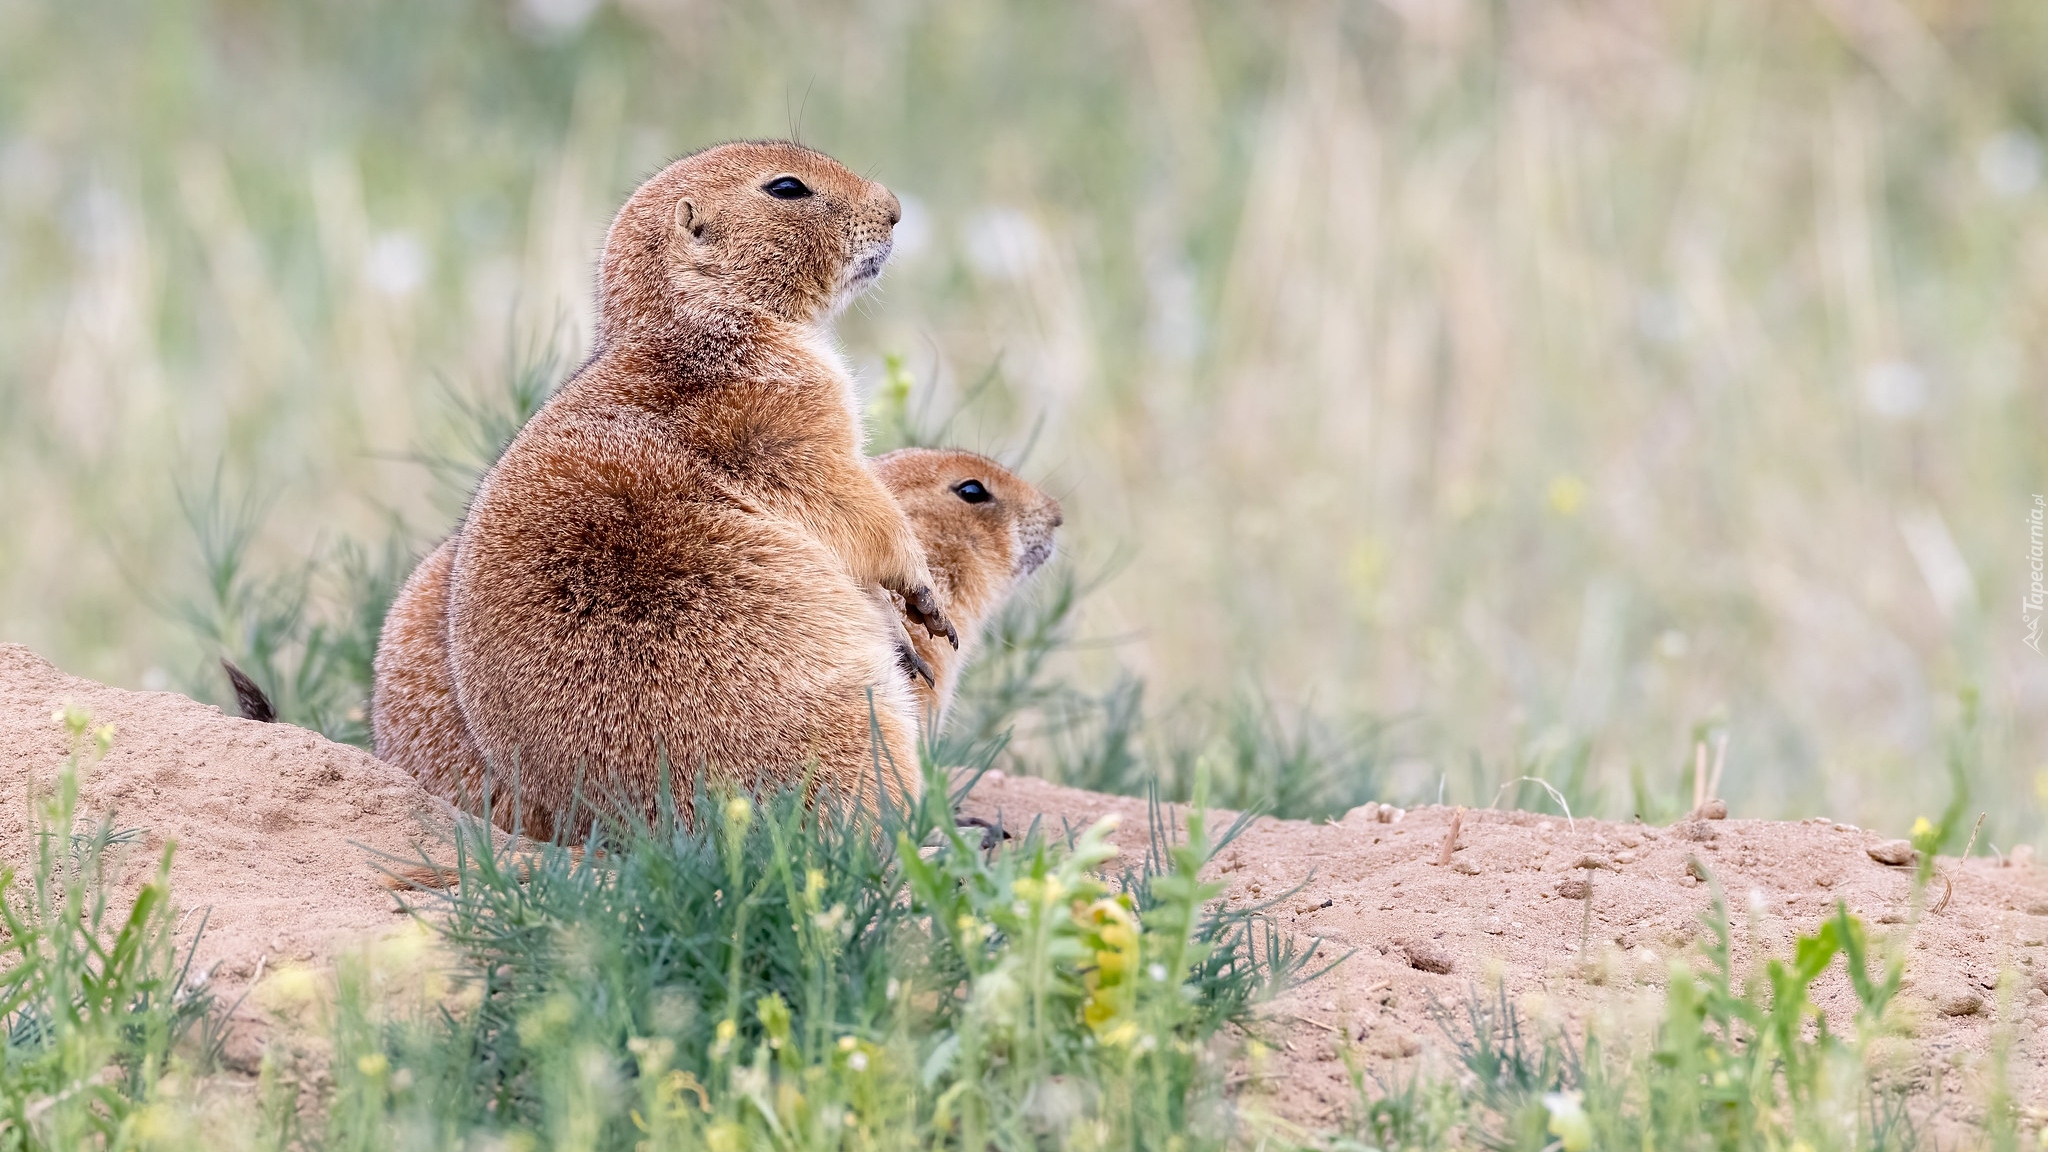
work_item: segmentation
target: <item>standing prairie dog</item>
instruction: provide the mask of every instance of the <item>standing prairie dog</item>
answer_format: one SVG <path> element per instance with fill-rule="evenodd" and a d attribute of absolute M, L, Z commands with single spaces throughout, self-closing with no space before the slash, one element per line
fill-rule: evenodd
<path fill-rule="evenodd" d="M 917 627 L 958 642 L 910 524 L 864 457 L 853 385 L 828 329 L 831 316 L 880 275 L 901 210 L 893 193 L 794 143 L 725 144 L 676 161 L 638 188 L 613 220 L 600 261 L 596 345 L 593 356 L 531 420 L 480 484 L 455 540 L 447 581 L 448 658 L 455 694 L 476 750 L 518 785 L 528 829 L 545 836 L 578 792 L 592 803 L 652 794 L 664 758 L 683 794 L 703 769 L 745 787 L 778 780 L 813 759 L 826 769 L 819 784 L 851 792 L 915 786 L 916 703 L 879 635 L 901 632 L 872 609 L 876 587 L 900 596 Z M 870 733 L 877 734 L 891 772 L 877 771 Z"/>
<path fill-rule="evenodd" d="M 959 450 L 904 449 L 875 459 L 875 470 L 912 523 L 960 633 L 959 648 L 915 628 L 906 636 L 933 675 L 929 682 L 895 671 L 914 693 L 918 712 L 932 727 L 938 725 L 983 627 L 1019 583 L 1051 557 L 1062 512 L 1058 502 L 987 458 Z M 435 549 L 414 571 L 388 613 L 377 655 L 374 718 L 377 755 L 413 774 L 431 791 L 468 810 L 478 810 L 486 790 L 486 762 L 468 731 L 449 668 L 447 593 L 457 542 L 452 538 Z M 489 788 L 496 823 L 512 826 L 511 789 L 502 772 Z M 871 765 L 864 750 L 860 764 L 820 764 L 835 779 Z M 527 830 L 546 836 L 554 821 L 535 822 L 529 797 Z M 876 600 L 875 610 L 886 617 L 901 610 L 896 604 Z M 651 797 L 641 796 L 640 805 L 651 808 Z"/>

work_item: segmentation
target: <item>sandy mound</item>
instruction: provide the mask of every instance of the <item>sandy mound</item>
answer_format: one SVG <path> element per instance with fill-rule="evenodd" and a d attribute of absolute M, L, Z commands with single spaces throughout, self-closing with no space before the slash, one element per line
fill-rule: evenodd
<path fill-rule="evenodd" d="M 1905 929 L 1910 874 L 1869 857 L 1880 836 L 1838 824 L 1725 820 L 1658 828 L 1512 812 L 1467 811 L 1449 864 L 1439 864 L 1452 810 L 1424 807 L 1391 824 L 1362 809 L 1328 825 L 1260 818 L 1215 863 L 1234 903 L 1285 899 L 1274 909 L 1287 929 L 1353 956 L 1334 973 L 1283 998 L 1270 1011 L 1281 1048 L 1251 1074 L 1250 1090 L 1280 1116 L 1315 1128 L 1332 1124 L 1351 1097 L 1341 1053 L 1347 1048 L 1374 1062 L 1439 1058 L 1444 1044 L 1426 1009 L 1432 997 L 1451 1003 L 1496 981 L 1552 1019 L 1571 1020 L 1653 996 L 1668 961 L 1693 945 L 1711 892 L 1687 870 L 1696 855 L 1722 883 L 1735 910 L 1738 964 L 1759 946 L 1779 955 L 1842 900 L 1880 931 Z M 125 692 L 64 675 L 24 648 L 0 645 L 0 790 L 15 817 L 0 819 L 0 859 L 18 863 L 32 852 L 24 804 L 32 784 L 52 780 L 68 749 L 52 710 L 75 703 L 119 730 L 112 752 L 88 775 L 86 805 L 146 834 L 127 866 L 130 889 L 149 875 L 165 840 L 177 841 L 172 891 L 182 908 L 211 910 L 197 966 L 211 967 L 224 1002 L 234 1002 L 261 964 L 324 963 L 337 949 L 403 922 L 372 851 L 405 855 L 444 825 L 443 810 L 405 775 L 365 754 L 294 727 L 251 723 L 174 694 Z M 2048 1105 L 2048 878 L 2036 866 L 1944 862 L 1954 890 L 1944 910 L 1924 916 L 1913 935 L 1906 992 L 1895 1012 L 1912 1024 L 1910 1075 L 1942 1086 L 1958 1119 L 1977 1111 L 1977 1065 L 1992 1044 L 2000 972 L 2021 972 L 2024 992 L 2009 1010 L 2018 1044 L 2010 1065 L 2022 1107 Z M 1141 855 L 1146 837 L 1145 804 L 992 773 L 968 800 L 966 811 L 1019 828 L 1035 818 L 1077 830 L 1111 811 L 1123 815 L 1119 844 Z M 249 1067 L 262 1034 L 254 1007 L 243 1007 L 231 1057 Z M 1854 1003 L 1838 968 L 1816 989 L 1815 1000 L 1832 1013 Z"/>
<path fill-rule="evenodd" d="M 1438 807 L 1411 810 L 1397 823 L 1381 823 L 1368 805 L 1331 824 L 1260 818 L 1222 853 L 1216 866 L 1234 904 L 1270 901 L 1300 886 L 1274 909 L 1288 929 L 1354 955 L 1335 972 L 1282 998 L 1271 1011 L 1284 1044 L 1255 1078 L 1277 1115 L 1313 1127 L 1329 1127 L 1353 1095 L 1342 1053 L 1347 1046 L 1370 1066 L 1422 1055 L 1442 1066 L 1443 1034 L 1427 1011 L 1432 997 L 1450 1006 L 1503 980 L 1509 994 L 1549 1019 L 1580 1020 L 1590 1011 L 1639 1008 L 1698 938 L 1712 891 L 1688 871 L 1688 856 L 1696 856 L 1723 886 L 1732 910 L 1738 976 L 1759 944 L 1771 955 L 1789 956 L 1794 936 L 1811 931 L 1843 900 L 1878 933 L 1903 929 L 1909 911 L 1910 869 L 1880 865 L 1867 852 L 1884 837 L 1829 822 L 1701 821 L 1661 828 L 1515 812 L 1465 811 L 1449 865 L 1438 864 L 1454 811 Z M 2022 992 L 2013 1005 L 2012 1087 L 2022 1108 L 2048 1106 L 2048 879 L 2042 868 L 1978 859 L 1941 864 L 1954 889 L 1946 909 L 1924 916 L 1913 933 L 1903 994 L 1890 1013 L 1910 1024 L 1917 1053 L 1900 1052 L 1907 1077 L 1942 1087 L 1944 1120 L 1957 1123 L 1981 1112 L 1979 1063 L 1992 1047 L 1999 973 L 2011 967 L 2022 975 Z M 1111 811 L 1124 817 L 1116 839 L 1126 852 L 1143 854 L 1147 832 L 1145 804 L 1017 777 L 994 778 L 977 787 L 965 810 L 1015 828 L 1041 816 L 1050 828 L 1082 828 Z M 1856 1002 L 1838 963 L 1813 991 L 1815 1002 L 1840 1024 Z M 1231 815 L 1219 812 L 1209 826 L 1219 833 Z"/>
<path fill-rule="evenodd" d="M 68 734 L 51 715 L 70 703 L 117 727 L 113 749 L 85 775 L 80 799 L 89 819 L 111 809 L 116 827 L 143 832 L 124 862 L 124 898 L 153 876 L 165 842 L 175 842 L 171 892 L 184 917 L 181 947 L 206 912 L 194 970 L 211 973 L 221 1003 L 237 1002 L 260 966 L 274 971 L 282 962 L 324 963 L 341 945 L 402 924 L 404 920 L 371 851 L 407 855 L 415 841 L 434 841 L 438 807 L 407 775 L 362 752 L 300 728 L 247 721 L 173 693 L 130 693 L 66 675 L 24 647 L 0 644 L 0 804 L 0 859 L 18 865 L 34 856 L 31 790 L 53 782 L 68 753 Z M 257 1027 L 237 1027 L 229 1050 L 232 1063 L 247 1063 Z M 253 1003 L 244 1003 L 236 1022 L 252 1026 L 261 1023 Z"/>

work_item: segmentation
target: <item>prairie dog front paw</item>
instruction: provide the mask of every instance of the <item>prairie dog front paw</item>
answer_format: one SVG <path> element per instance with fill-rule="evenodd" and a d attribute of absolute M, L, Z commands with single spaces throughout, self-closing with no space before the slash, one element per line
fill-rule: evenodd
<path fill-rule="evenodd" d="M 890 589 L 901 597 L 906 617 L 917 624 L 933 637 L 944 636 L 955 650 L 960 646 L 957 630 L 948 618 L 936 594 L 928 583 L 921 582 L 909 587 Z"/>

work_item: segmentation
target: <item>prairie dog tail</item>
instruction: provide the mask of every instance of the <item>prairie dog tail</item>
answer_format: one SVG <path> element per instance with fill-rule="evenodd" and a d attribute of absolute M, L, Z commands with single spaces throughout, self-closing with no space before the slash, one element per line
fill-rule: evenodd
<path fill-rule="evenodd" d="M 264 723 L 276 722 L 275 710 L 270 699 L 258 684 L 230 660 L 223 656 L 220 663 L 235 693 L 239 712 L 243 718 Z"/>

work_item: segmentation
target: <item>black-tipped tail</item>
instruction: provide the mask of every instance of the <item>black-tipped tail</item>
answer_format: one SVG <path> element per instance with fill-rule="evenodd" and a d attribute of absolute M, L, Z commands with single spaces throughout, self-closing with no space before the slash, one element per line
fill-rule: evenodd
<path fill-rule="evenodd" d="M 267 723 L 275 722 L 276 716 L 272 702 L 255 681 L 224 656 L 220 662 L 234 690 L 241 716 L 247 719 Z"/>

